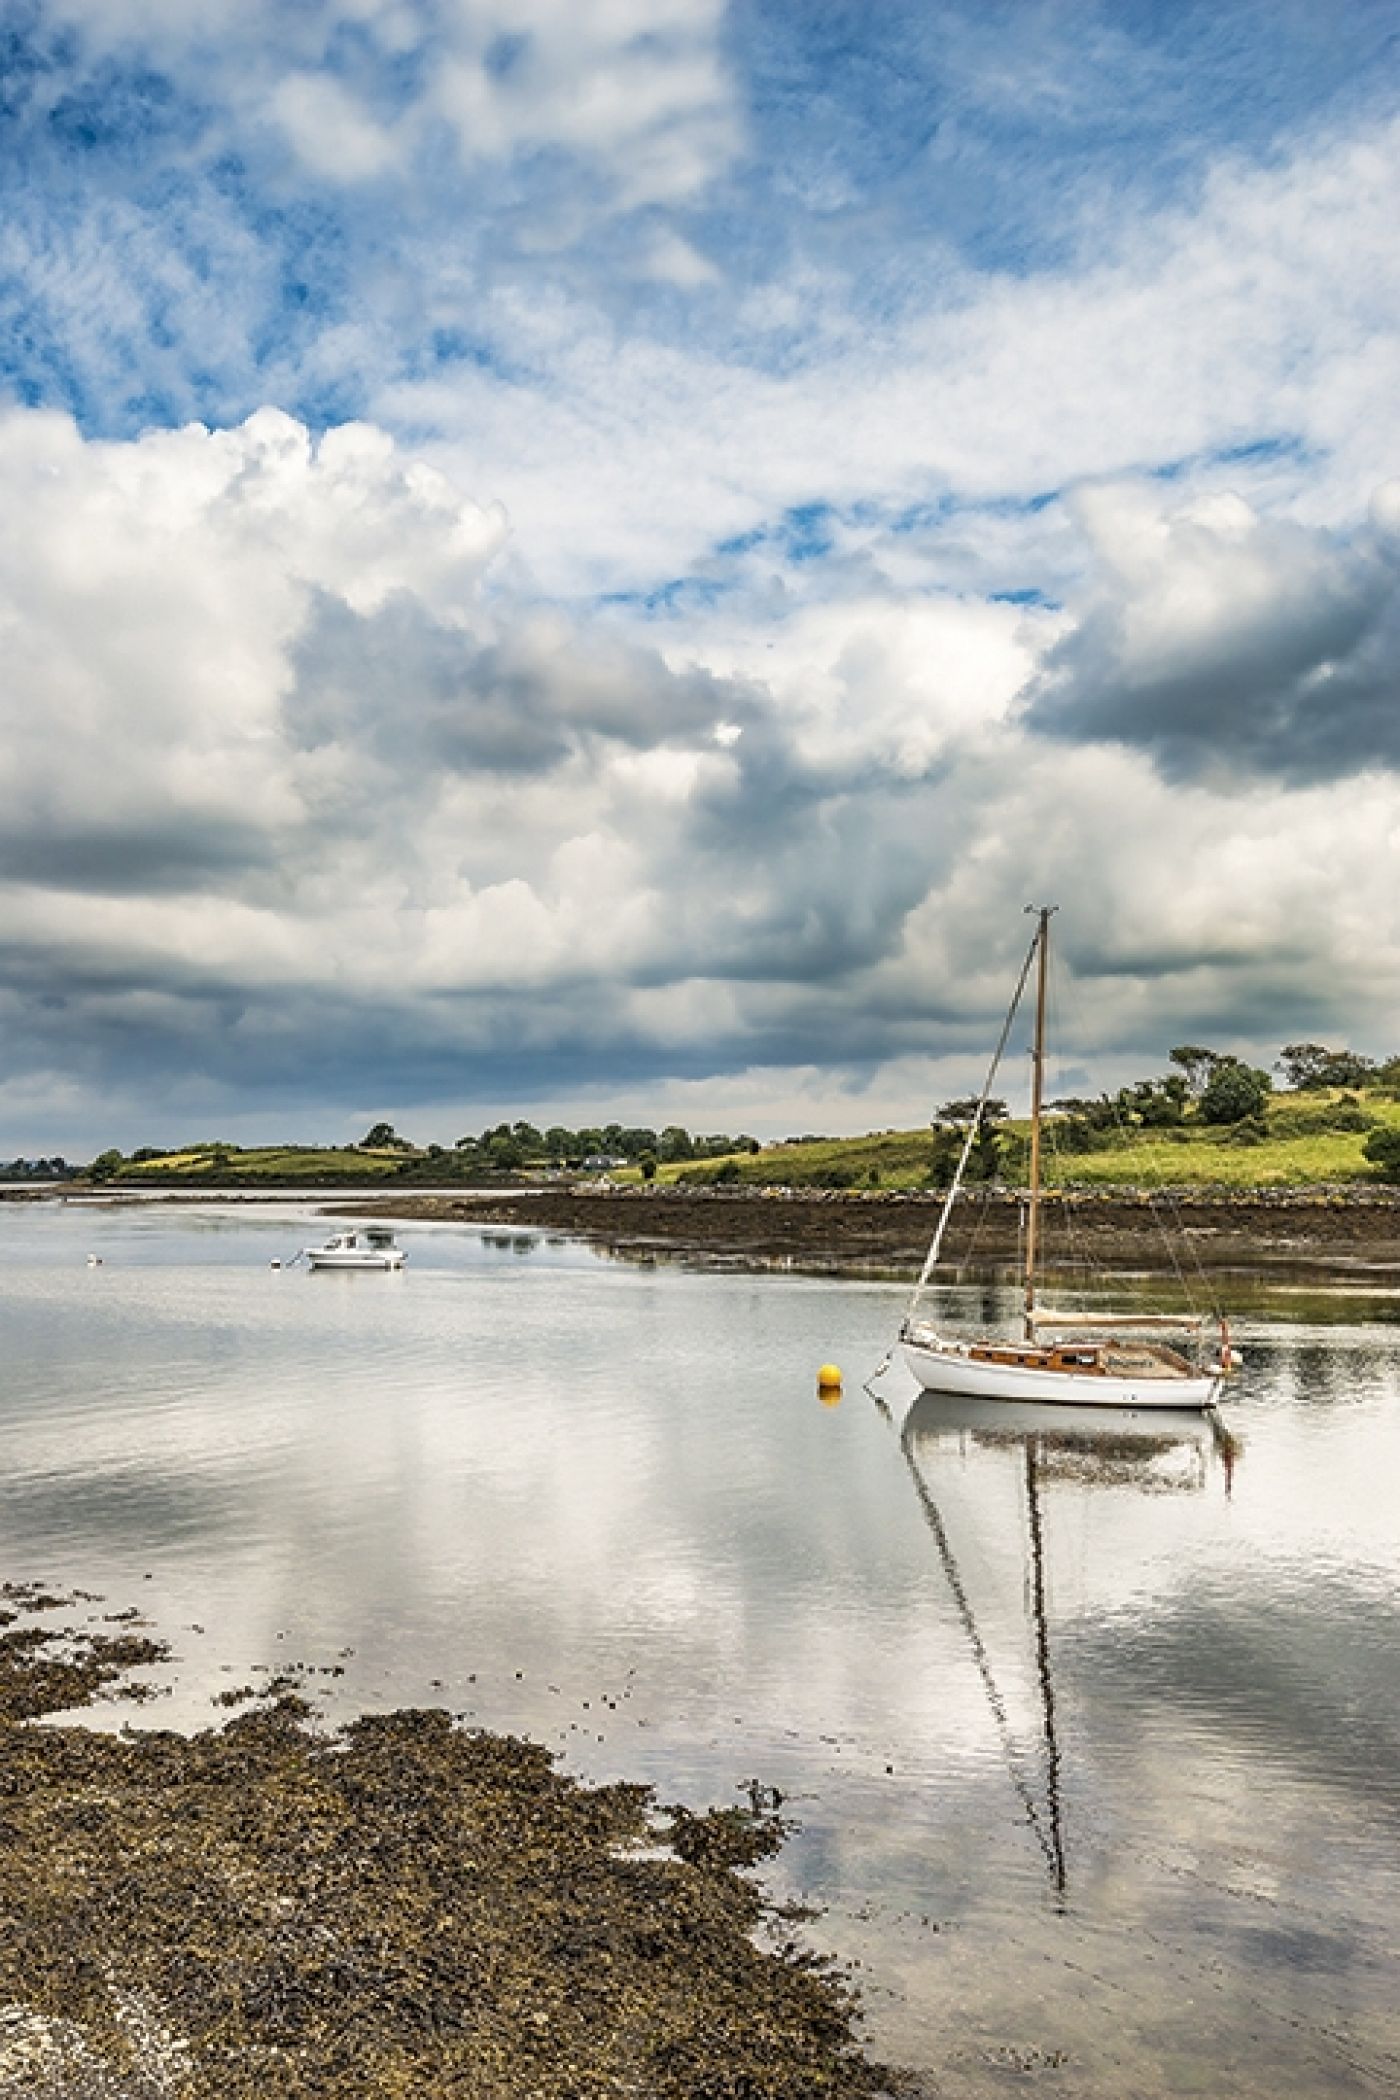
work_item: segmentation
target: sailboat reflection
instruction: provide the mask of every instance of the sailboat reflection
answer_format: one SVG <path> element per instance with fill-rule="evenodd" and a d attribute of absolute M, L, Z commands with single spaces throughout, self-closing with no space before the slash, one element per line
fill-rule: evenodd
<path fill-rule="evenodd" d="M 998 1731 L 1003 1754 L 1059 1903 L 1068 1893 L 1062 1752 L 1053 1678 L 1048 1603 L 1044 1490 L 1062 1483 L 1080 1491 L 1126 1490 L 1145 1495 L 1196 1494 L 1206 1489 L 1213 1457 L 1221 1462 L 1227 1494 L 1238 1446 L 1217 1416 L 984 1400 L 925 1391 L 914 1401 L 904 1421 L 900 1442 L 920 1507 L 932 1536 Z M 1022 1539 L 1025 1613 L 1028 1618 L 1042 1780 L 1033 1780 L 991 1652 L 1002 1631 L 984 1633 L 949 1521 L 952 1483 L 973 1458 L 982 1459 L 1017 1484 L 1025 1521 Z M 982 1522 L 982 1548 L 990 1544 Z"/>

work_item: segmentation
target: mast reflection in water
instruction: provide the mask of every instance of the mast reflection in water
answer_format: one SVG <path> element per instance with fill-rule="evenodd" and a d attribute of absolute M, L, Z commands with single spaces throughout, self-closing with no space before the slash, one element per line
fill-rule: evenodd
<path fill-rule="evenodd" d="M 1239 1445 L 1217 1416 L 1015 1403 L 922 1392 L 907 1411 L 900 1444 L 994 1720 L 1010 1776 L 1045 1864 L 1057 1905 L 1065 1904 L 1069 1885 L 1063 1778 L 1065 1751 L 1056 1703 L 1050 1623 L 1046 1502 L 1059 1482 L 1081 1491 L 1196 1494 L 1208 1486 L 1212 1450 L 1219 1457 L 1225 1493 L 1230 1490 Z M 986 1497 L 960 1514 L 971 1527 L 959 1548 L 952 1506 L 966 1500 L 956 1493 L 958 1478 L 979 1463 L 999 1469 L 1019 1491 L 1018 1535 L 1023 1551 L 1023 1593 L 1039 1756 L 1028 1757 L 1026 1727 L 1018 1727 L 1008 1686 L 1017 1658 L 993 1653 L 1006 1635 L 985 1633 L 966 1561 L 985 1563 Z M 991 1624 L 1005 1628 L 1005 1615 L 997 1609 Z"/>

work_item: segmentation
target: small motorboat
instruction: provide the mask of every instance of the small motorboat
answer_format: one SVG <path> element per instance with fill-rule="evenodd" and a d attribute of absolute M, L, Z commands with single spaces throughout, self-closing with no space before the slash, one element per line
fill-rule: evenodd
<path fill-rule="evenodd" d="M 392 1229 L 376 1226 L 347 1230 L 335 1235 L 322 1246 L 304 1248 L 301 1255 L 312 1269 L 341 1270 L 396 1270 L 402 1268 L 406 1259 L 405 1251 L 397 1245 Z"/>

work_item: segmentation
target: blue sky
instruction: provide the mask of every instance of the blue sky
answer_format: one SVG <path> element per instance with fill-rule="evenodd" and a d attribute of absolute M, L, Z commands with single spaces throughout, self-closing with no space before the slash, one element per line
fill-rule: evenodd
<path fill-rule="evenodd" d="M 1032 896 L 1059 896 L 1085 1049 L 1097 1074 L 1144 1070 L 1186 1034 L 1265 1056 L 1303 1034 L 1398 1048 L 1396 907 L 1397 349 L 1400 26 L 1382 5 L 760 4 L 760 0 L 301 0 L 29 0 L 0 9 L 0 416 L 3 835 L 0 857 L 0 1152 L 289 1124 L 328 1137 L 381 1112 L 436 1137 L 515 1111 L 789 1129 L 914 1121 L 973 1074 Z"/>

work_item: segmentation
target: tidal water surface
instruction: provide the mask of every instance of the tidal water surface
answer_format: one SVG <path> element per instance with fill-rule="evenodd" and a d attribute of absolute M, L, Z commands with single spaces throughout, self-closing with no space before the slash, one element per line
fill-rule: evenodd
<path fill-rule="evenodd" d="M 1193 1418 L 1088 1420 L 915 1400 L 901 1372 L 862 1392 L 899 1319 L 900 1287 L 623 1260 L 540 1235 L 408 1226 L 404 1274 L 343 1276 L 270 1266 L 326 1228 L 297 1207 L 50 1204 L 0 1205 L 0 1578 L 88 1588 L 111 1613 L 135 1604 L 175 1649 L 157 1705 L 112 1711 L 105 1724 L 211 1726 L 218 1693 L 299 1664 L 329 1721 L 372 1707 L 428 1703 L 545 1741 L 582 1777 L 642 1779 L 695 1806 L 777 1788 L 796 1829 L 769 1882 L 819 1907 L 807 1935 L 860 1967 L 871 2046 L 922 2069 L 939 2094 L 1319 2096 L 1400 2092 L 1400 1300 L 1259 1294 L 1237 1330 L 1248 1361 L 1223 1413 L 1228 1436 Z M 848 1374 L 839 1406 L 818 1401 L 815 1367 L 834 1359 Z"/>

